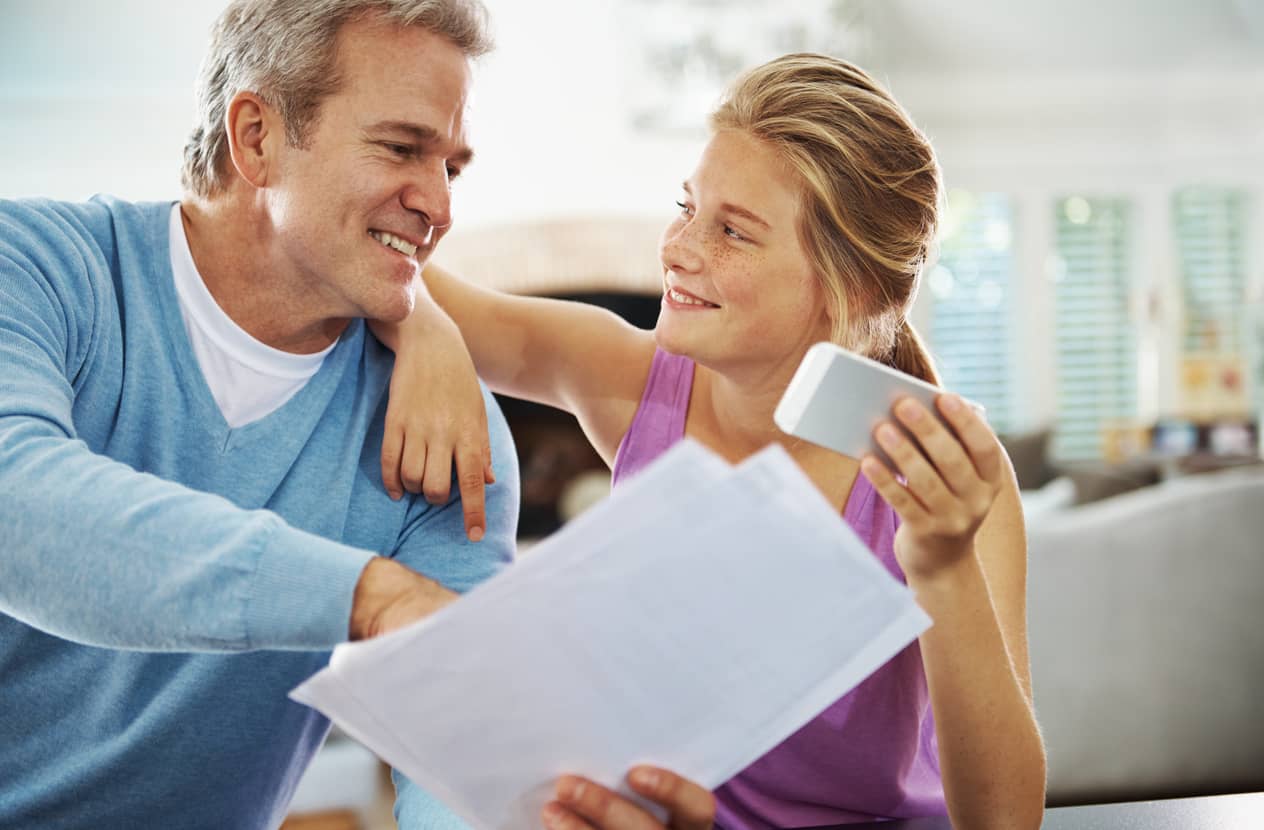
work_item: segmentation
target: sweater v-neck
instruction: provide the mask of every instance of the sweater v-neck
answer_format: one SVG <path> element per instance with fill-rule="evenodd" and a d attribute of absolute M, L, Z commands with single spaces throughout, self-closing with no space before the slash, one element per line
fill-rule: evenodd
<path fill-rule="evenodd" d="M 185 389 L 196 420 L 208 430 L 215 446 L 225 453 L 262 441 L 278 446 L 297 441 L 308 435 L 332 398 L 347 368 L 360 352 L 364 334 L 363 320 L 352 320 L 318 370 L 299 391 L 277 409 L 258 419 L 237 427 L 230 427 L 215 399 L 194 351 L 182 315 L 168 253 L 172 242 L 169 225 L 169 212 L 174 203 L 166 203 L 166 211 L 156 211 L 152 217 L 151 238 L 161 242 L 163 255 L 148 258 L 148 281 L 157 291 L 168 342 L 180 375 L 178 381 Z"/>

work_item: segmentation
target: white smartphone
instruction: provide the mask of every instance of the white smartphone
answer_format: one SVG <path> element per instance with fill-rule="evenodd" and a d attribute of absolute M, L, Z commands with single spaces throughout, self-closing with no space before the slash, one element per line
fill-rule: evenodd
<path fill-rule="evenodd" d="M 855 458 L 871 452 L 889 464 L 889 459 L 872 438 L 874 429 L 884 419 L 900 427 L 891 410 L 896 401 L 907 396 L 922 403 L 948 427 L 933 401 L 945 390 L 876 361 L 848 351 L 832 343 L 820 342 L 810 347 L 774 411 L 774 421 L 782 431 Z M 982 405 L 966 400 L 982 416 L 984 412 Z"/>

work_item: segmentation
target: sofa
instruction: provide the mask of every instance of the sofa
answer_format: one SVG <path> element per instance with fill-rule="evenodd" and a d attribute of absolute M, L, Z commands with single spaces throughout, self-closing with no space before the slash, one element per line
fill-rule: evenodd
<path fill-rule="evenodd" d="M 1052 805 L 1202 794 L 1264 789 L 1264 470 L 1256 467 L 1177 478 L 1098 501 L 1032 513 L 1029 517 L 1029 637 L 1036 710 L 1049 756 L 1049 801 Z"/>

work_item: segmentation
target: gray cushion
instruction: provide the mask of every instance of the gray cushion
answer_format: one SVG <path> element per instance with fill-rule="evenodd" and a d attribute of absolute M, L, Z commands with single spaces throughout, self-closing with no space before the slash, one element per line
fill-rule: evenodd
<path fill-rule="evenodd" d="M 1029 631 L 1036 710 L 1049 751 L 1049 798 L 1055 804 L 1124 797 L 1144 798 L 1264 788 L 1264 540 L 1264 473 L 1237 471 L 1179 479 L 1088 506 L 1074 508 L 1030 529 Z"/>

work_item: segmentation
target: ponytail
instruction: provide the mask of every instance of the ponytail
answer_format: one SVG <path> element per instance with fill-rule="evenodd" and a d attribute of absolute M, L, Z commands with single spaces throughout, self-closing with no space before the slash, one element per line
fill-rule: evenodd
<path fill-rule="evenodd" d="M 929 351 L 907 317 L 902 317 L 895 336 L 895 343 L 885 363 L 907 374 L 937 386 L 942 384 Z"/>

